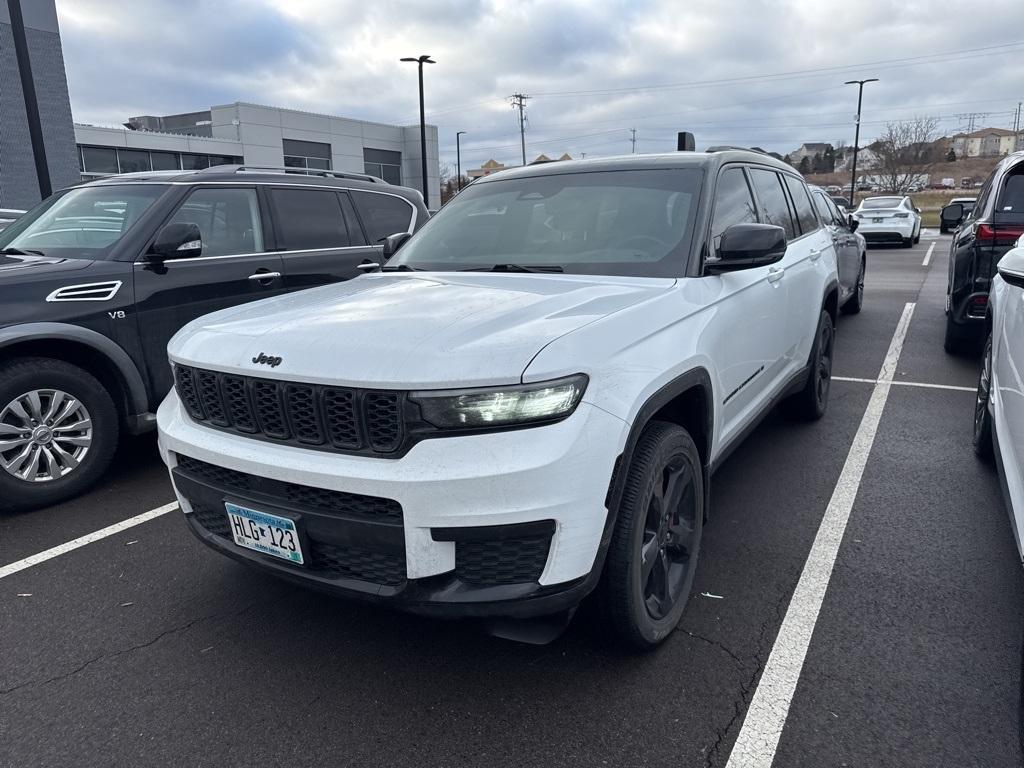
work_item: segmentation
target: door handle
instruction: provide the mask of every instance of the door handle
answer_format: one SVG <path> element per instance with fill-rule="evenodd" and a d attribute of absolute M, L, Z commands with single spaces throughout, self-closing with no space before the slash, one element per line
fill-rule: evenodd
<path fill-rule="evenodd" d="M 782 279 L 785 273 L 785 268 L 773 266 L 769 268 L 767 278 L 768 282 L 774 283 Z"/>
<path fill-rule="evenodd" d="M 280 272 L 263 271 L 265 272 L 257 272 L 249 276 L 247 279 L 251 281 L 268 281 L 282 277 Z"/>
<path fill-rule="evenodd" d="M 811 249 L 809 252 L 809 257 L 811 261 L 817 261 L 821 256 L 824 250 L 820 249 Z"/>

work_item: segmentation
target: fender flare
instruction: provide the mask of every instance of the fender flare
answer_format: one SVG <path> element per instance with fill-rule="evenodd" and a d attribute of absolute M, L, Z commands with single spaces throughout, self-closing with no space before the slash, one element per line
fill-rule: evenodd
<path fill-rule="evenodd" d="M 714 442 L 714 390 L 710 374 L 704 367 L 697 367 L 686 372 L 668 382 L 648 397 L 633 420 L 623 451 L 616 460 L 606 499 L 606 519 L 597 558 L 591 574 L 603 572 L 604 561 L 617 519 L 617 511 L 624 489 L 626 475 L 633 453 L 645 426 L 658 411 L 675 398 L 687 391 L 696 387 L 703 389 L 706 401 L 706 410 L 704 427 L 706 431 L 706 454 L 703 458 L 704 502 L 704 514 L 706 520 L 710 507 L 711 452 Z"/>
<path fill-rule="evenodd" d="M 54 340 L 74 342 L 90 348 L 113 365 L 125 384 L 125 391 L 131 416 L 146 413 L 149 409 L 149 400 L 144 381 L 135 363 L 125 351 L 112 340 L 96 331 L 84 327 L 66 323 L 50 322 L 37 322 L 21 324 L 0 328 L 0 350 L 13 344 L 37 340 Z"/>

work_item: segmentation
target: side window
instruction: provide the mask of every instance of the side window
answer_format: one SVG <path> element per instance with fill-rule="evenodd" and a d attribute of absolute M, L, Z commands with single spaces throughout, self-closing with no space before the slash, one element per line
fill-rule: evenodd
<path fill-rule="evenodd" d="M 352 190 L 351 194 L 357 208 L 367 237 L 371 245 L 377 244 L 384 238 L 395 233 L 411 231 L 413 209 L 410 204 L 403 199 L 392 195 L 358 191 Z"/>
<path fill-rule="evenodd" d="M 848 216 L 843 214 L 839 209 L 836 203 L 830 198 L 826 196 L 825 199 L 835 222 L 841 226 L 848 226 Z"/>
<path fill-rule="evenodd" d="M 1009 213 L 1024 213 L 1024 168 L 1018 166 L 1018 170 L 1008 175 L 1004 182 L 1001 194 L 997 201 L 996 212 Z"/>
<path fill-rule="evenodd" d="M 820 225 L 810 201 L 805 183 L 796 177 L 785 174 L 783 177 L 787 185 L 796 210 L 798 220 L 803 234 L 807 234 L 818 229 Z"/>
<path fill-rule="evenodd" d="M 753 167 L 750 171 L 750 177 L 765 216 L 765 223 L 781 226 L 785 230 L 787 241 L 793 239 L 797 236 L 796 229 L 779 175 L 776 172 Z"/>
<path fill-rule="evenodd" d="M 711 231 L 713 247 L 717 252 L 723 232 L 735 223 L 757 223 L 757 214 L 755 205 L 742 168 L 732 167 L 724 170 L 719 176 L 715 194 L 713 218 Z"/>
<path fill-rule="evenodd" d="M 812 198 L 820 218 L 826 225 L 834 223 L 835 216 L 829 206 L 829 202 L 823 192 L 816 191 L 812 193 Z"/>
<path fill-rule="evenodd" d="M 971 219 L 983 216 L 989 196 L 990 196 L 996 171 L 993 171 L 987 179 L 981 189 L 973 210 L 967 218 Z"/>
<path fill-rule="evenodd" d="M 199 228 L 203 243 L 202 256 L 220 256 L 262 252 L 264 248 L 257 196 L 254 189 L 232 188 L 199 188 L 192 192 L 167 223 L 195 223 Z"/>
<path fill-rule="evenodd" d="M 269 191 L 273 205 L 278 245 L 286 250 L 303 250 L 344 247 L 352 244 L 337 192 L 327 190 L 290 188 L 274 188 Z"/>

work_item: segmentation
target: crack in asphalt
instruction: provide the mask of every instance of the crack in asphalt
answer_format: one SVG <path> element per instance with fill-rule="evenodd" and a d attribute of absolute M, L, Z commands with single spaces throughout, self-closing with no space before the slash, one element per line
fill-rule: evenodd
<path fill-rule="evenodd" d="M 5 696 L 23 689 L 33 687 L 40 687 L 75 676 L 94 664 L 102 660 L 114 658 L 153 646 L 165 637 L 184 632 L 200 622 L 223 618 L 225 619 L 239 616 L 260 605 L 268 605 L 265 600 L 251 602 L 239 610 L 224 612 L 219 612 L 194 618 L 178 626 L 170 628 L 161 632 L 155 637 L 148 641 L 115 651 L 102 653 L 86 661 L 70 671 L 41 680 L 30 680 L 5 689 L 0 689 L 0 696 Z M 282 595 L 275 600 L 270 601 L 270 605 L 281 600 L 287 595 Z"/>
<path fill-rule="evenodd" d="M 783 606 L 787 604 L 792 592 L 785 592 L 776 603 L 772 615 L 765 619 L 761 626 L 753 658 L 755 662 L 755 668 L 746 683 L 741 682 L 739 696 L 733 700 L 733 712 L 727 723 L 720 728 L 715 728 L 715 741 L 707 751 L 705 759 L 705 768 L 712 768 L 726 737 L 737 721 L 741 719 L 749 703 L 749 697 L 755 688 L 755 683 L 764 666 L 763 649 L 766 634 L 771 623 L 780 624 Z M 730 652 L 731 656 L 739 662 L 739 658 Z"/>
<path fill-rule="evenodd" d="M 718 648 L 728 655 L 742 667 L 745 663 L 737 654 L 720 642 L 703 636 L 681 627 L 675 631 L 683 632 L 689 636 L 714 646 Z"/>

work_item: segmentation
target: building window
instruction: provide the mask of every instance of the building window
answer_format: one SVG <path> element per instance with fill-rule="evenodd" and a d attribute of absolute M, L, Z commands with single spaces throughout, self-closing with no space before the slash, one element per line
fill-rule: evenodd
<path fill-rule="evenodd" d="M 232 164 L 239 165 L 244 163 L 243 157 L 135 149 L 104 147 L 79 146 L 79 162 L 81 174 L 84 179 L 121 173 L 172 170 L 196 170 L 218 165 Z"/>
<path fill-rule="evenodd" d="M 368 148 L 364 148 L 364 172 L 380 178 L 389 183 L 399 185 L 401 184 L 401 152 Z"/>
<path fill-rule="evenodd" d="M 304 168 L 322 170 L 331 170 L 331 144 L 289 139 L 283 139 L 284 166 L 294 168 Z"/>

